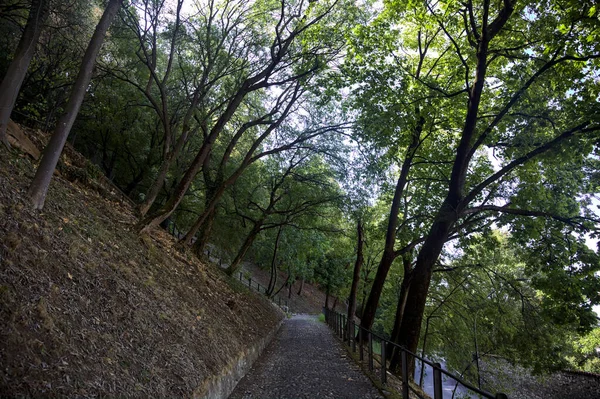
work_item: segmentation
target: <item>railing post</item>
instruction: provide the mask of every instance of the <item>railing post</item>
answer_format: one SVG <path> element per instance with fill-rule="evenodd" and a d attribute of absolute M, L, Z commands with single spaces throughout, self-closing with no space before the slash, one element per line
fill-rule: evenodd
<path fill-rule="evenodd" d="M 368 363 L 369 369 L 372 373 L 373 369 L 373 347 L 372 334 L 369 330 L 369 332 L 367 332 L 368 336 Z"/>
<path fill-rule="evenodd" d="M 438 363 L 434 363 L 433 372 L 433 377 L 434 399 L 443 399 L 442 386 L 442 374 L 440 369 L 442 364 Z"/>
<path fill-rule="evenodd" d="M 381 345 L 381 383 L 386 384 L 387 379 L 386 368 L 387 364 L 386 363 L 386 355 L 385 351 L 386 347 L 385 342 L 382 338 L 380 341 Z"/>
<path fill-rule="evenodd" d="M 281 297 L 278 297 L 278 304 L 281 308 Z"/>
<path fill-rule="evenodd" d="M 402 395 L 403 399 L 409 399 L 408 366 L 408 358 L 407 354 L 402 347 L 401 349 L 400 347 L 401 352 L 402 372 Z"/>
<path fill-rule="evenodd" d="M 363 332 L 361 327 L 359 325 L 359 345 L 360 359 L 362 362 L 364 358 L 363 347 Z"/>
<path fill-rule="evenodd" d="M 243 277 L 243 275 L 241 271 L 239 274 L 239 280 L 242 281 Z"/>
<path fill-rule="evenodd" d="M 251 284 L 252 280 L 250 276 L 249 278 L 248 280 L 248 284 L 249 288 L 251 288 Z"/>

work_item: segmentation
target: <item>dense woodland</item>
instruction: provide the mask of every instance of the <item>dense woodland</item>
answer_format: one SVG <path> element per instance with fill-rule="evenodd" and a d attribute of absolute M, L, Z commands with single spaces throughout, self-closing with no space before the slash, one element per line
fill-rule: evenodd
<path fill-rule="evenodd" d="M 66 140 L 90 160 L 90 173 L 101 171 L 139 206 L 139 234 L 164 227 L 199 255 L 218 250 L 230 275 L 238 272 L 244 260 L 287 273 L 289 280 L 269 286 L 270 294 L 295 281 L 317 282 L 328 295 L 348 302 L 349 314 L 359 317 L 362 326 L 382 333 L 415 352 L 446 359 L 449 366 L 476 381 L 478 360 L 496 355 L 541 371 L 567 367 L 600 373 L 600 321 L 592 308 L 600 303 L 600 258 L 598 254 L 600 171 L 600 14 L 593 0 L 427 0 L 423 1 L 281 0 L 2 0 L 0 8 L 0 139 L 8 146 L 6 128 L 9 118 L 52 135 L 28 192 L 33 208 L 41 209 Z"/>

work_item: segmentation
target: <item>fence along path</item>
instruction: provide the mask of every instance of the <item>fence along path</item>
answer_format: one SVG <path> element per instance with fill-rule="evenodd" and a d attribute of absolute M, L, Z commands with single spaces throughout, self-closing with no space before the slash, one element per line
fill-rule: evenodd
<path fill-rule="evenodd" d="M 433 374 L 433 399 L 455 398 L 454 389 L 449 389 L 448 395 L 444 395 L 445 386 L 461 386 L 464 393 L 460 397 L 469 397 L 492 399 L 508 399 L 504 393 L 493 394 L 480 389 L 466 382 L 461 378 L 442 368 L 440 364 L 421 357 L 394 343 L 374 333 L 355 324 L 352 319 L 349 323 L 346 316 L 325 308 L 326 322 L 343 342 L 347 344 L 353 353 L 358 351 L 360 362 L 365 361 L 370 372 L 378 374 L 382 384 L 386 385 L 388 373 L 387 362 L 380 359 L 386 359 L 386 347 L 392 346 L 396 350 L 400 351 L 402 368 L 400 377 L 402 381 L 409 381 L 408 370 L 408 362 L 414 358 L 421 362 L 422 367 L 431 367 Z M 402 398 L 416 397 L 426 399 L 422 394 L 408 383 L 402 383 Z M 357 341 L 365 344 L 359 345 Z"/>
<path fill-rule="evenodd" d="M 249 372 L 240 382 L 230 396 L 229 399 L 274 398 L 353 398 L 378 399 L 383 397 L 349 356 L 338 340 L 333 336 L 324 323 L 318 321 L 316 316 L 296 315 L 285 321 L 278 334 Z"/>

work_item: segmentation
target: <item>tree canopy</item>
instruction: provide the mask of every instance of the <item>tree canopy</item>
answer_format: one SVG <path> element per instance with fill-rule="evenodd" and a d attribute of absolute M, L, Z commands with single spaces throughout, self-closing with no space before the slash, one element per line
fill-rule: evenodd
<path fill-rule="evenodd" d="M 163 227 L 202 257 L 209 245 L 220 247 L 232 275 L 246 259 L 289 276 L 285 285 L 298 279 L 317 283 L 329 294 L 350 299 L 363 327 L 374 329 L 414 352 L 443 355 L 451 367 L 477 379 L 475 360 L 492 354 L 542 370 L 570 365 L 597 370 L 598 315 L 592 309 L 600 304 L 600 256 L 589 243 L 600 238 L 599 194 L 600 118 L 600 20 L 596 2 L 585 0 L 463 0 L 387 1 L 318 0 L 225 0 L 37 1 L 13 0 L 0 7 L 0 76 L 11 80 L 26 43 L 37 42 L 16 101 L 0 93 L 0 104 L 14 102 L 13 120 L 50 132 L 61 125 L 62 113 L 75 118 L 68 140 L 138 205 L 140 234 Z M 116 14 L 93 61 L 87 59 L 91 81 L 75 80 L 105 9 Z M 79 112 L 69 105 L 69 93 L 78 91 L 83 98 Z M 39 26 L 30 26 L 37 13 L 43 14 Z"/>

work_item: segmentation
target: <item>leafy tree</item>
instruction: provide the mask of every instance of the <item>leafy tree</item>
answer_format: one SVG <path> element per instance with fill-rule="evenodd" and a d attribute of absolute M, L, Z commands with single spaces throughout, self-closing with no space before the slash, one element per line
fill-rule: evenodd
<path fill-rule="evenodd" d="M 49 10 L 49 0 L 33 0 L 31 6 L 26 25 L 12 60 L 5 75 L 4 76 L 0 85 L 0 141 L 9 147 L 6 131 L 10 117 L 13 108 L 29 65 L 34 54 L 41 31 Z"/>
<path fill-rule="evenodd" d="M 383 29 L 373 31 L 374 43 L 380 38 L 383 47 L 410 31 L 416 39 L 412 51 L 391 53 L 379 62 L 397 62 L 398 74 L 390 75 L 391 88 L 418 88 L 410 104 L 435 104 L 437 118 L 427 117 L 424 125 L 432 144 L 402 157 L 414 166 L 419 156 L 430 162 L 430 171 L 436 163 L 447 165 L 449 173 L 434 185 L 435 193 L 428 216 L 423 223 L 423 236 L 417 240 L 418 248 L 410 276 L 410 285 L 397 341 L 414 351 L 417 347 L 433 270 L 447 241 L 457 234 L 466 234 L 501 217 L 512 216 L 526 224 L 528 220 L 545 223 L 548 219 L 562 222 L 566 230 L 578 229 L 583 232 L 593 229 L 593 217 L 583 204 L 561 209 L 552 208 L 532 197 L 534 187 L 544 187 L 544 180 L 530 174 L 536 168 L 547 174 L 559 163 L 568 169 L 577 168 L 592 152 L 600 126 L 593 116 L 597 114 L 597 83 L 589 78 L 589 72 L 597 70 L 596 60 L 599 56 L 597 44 L 587 39 L 597 30 L 597 20 L 589 17 L 591 4 L 579 8 L 559 6 L 558 2 L 523 4 L 508 0 L 498 3 L 469 1 L 465 4 L 452 2 L 413 4 L 407 6 L 399 2 L 388 2 L 381 16 L 388 26 L 397 27 L 398 36 Z M 373 321 L 381 290 L 371 290 L 363 325 L 368 327 Z M 582 174 L 575 181 L 559 180 L 552 183 L 581 194 L 588 192 Z M 435 147 L 442 148 L 437 159 L 423 151 Z M 415 112 L 411 119 L 418 122 L 424 113 Z M 557 38 L 555 26 L 566 26 Z M 401 23 L 411 18 L 416 22 L 407 26 Z M 560 190 L 543 190 L 550 195 L 558 194 Z M 377 278 L 373 286 L 383 286 Z M 497 167 L 490 163 L 493 154 Z M 560 203 L 554 196 L 549 202 Z M 386 278 L 384 269 L 379 277 Z M 428 49 L 425 57 L 418 56 Z M 524 32 L 515 36 L 514 31 Z"/>
<path fill-rule="evenodd" d="M 64 115 L 59 121 L 53 134 L 45 150 L 39 166 L 28 190 L 28 195 L 35 209 L 42 209 L 50 181 L 63 148 L 65 144 L 82 102 L 91 77 L 96 58 L 108 29 L 121 4 L 121 0 L 110 0 L 99 22 L 87 48 L 77 77 L 74 84 Z"/>

